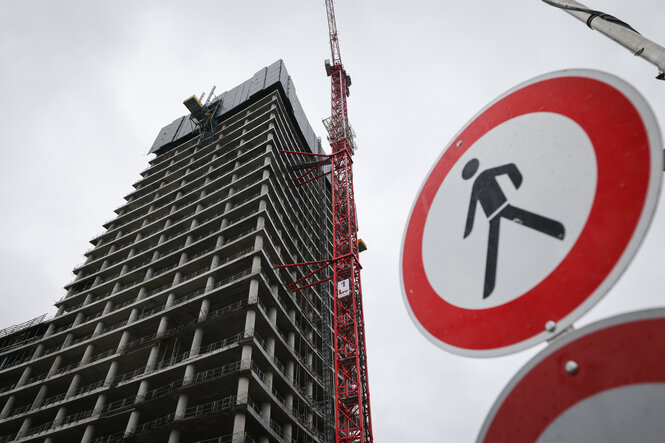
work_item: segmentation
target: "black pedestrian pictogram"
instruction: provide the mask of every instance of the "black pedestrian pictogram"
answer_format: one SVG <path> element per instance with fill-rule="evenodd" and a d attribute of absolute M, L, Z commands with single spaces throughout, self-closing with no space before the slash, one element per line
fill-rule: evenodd
<path fill-rule="evenodd" d="M 483 298 L 487 298 L 493 291 L 495 286 L 499 240 L 500 220 L 504 218 L 538 231 L 544 234 L 563 240 L 565 235 L 565 227 L 559 222 L 510 205 L 495 177 L 506 174 L 518 190 L 522 183 L 522 176 L 515 164 L 511 163 L 482 171 L 474 180 L 464 235 L 464 239 L 470 235 L 473 227 L 477 203 L 479 202 L 489 221 L 489 235 L 485 273 Z M 467 180 L 473 177 L 479 169 L 479 161 L 474 158 L 465 165 L 462 172 L 462 178 Z"/>

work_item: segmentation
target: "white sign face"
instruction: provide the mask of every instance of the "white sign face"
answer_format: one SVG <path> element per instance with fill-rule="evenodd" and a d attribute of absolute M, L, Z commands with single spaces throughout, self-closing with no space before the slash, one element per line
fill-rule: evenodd
<path fill-rule="evenodd" d="M 607 292 L 630 262 L 648 228 L 658 198 L 663 164 L 661 139 L 656 120 L 644 99 L 629 85 L 614 76 L 594 71 L 574 70 L 543 75 L 506 92 L 478 114 L 454 138 L 432 168 L 416 198 L 405 231 L 400 266 L 405 303 L 414 322 L 425 336 L 442 348 L 462 355 L 488 357 L 518 351 L 548 339 L 568 327 Z"/>
<path fill-rule="evenodd" d="M 581 127 L 572 120 L 559 114 L 542 112 L 523 115 L 504 122 L 486 133 L 465 152 L 451 169 L 449 175 L 460 179 L 444 181 L 435 196 L 426 219 L 423 237 L 423 261 L 428 280 L 437 293 L 449 303 L 464 309 L 486 309 L 509 302 L 530 290 L 552 272 L 567 255 L 579 236 L 588 217 L 595 194 L 597 175 L 597 168 L 594 150 L 589 138 Z M 510 171 L 522 178 L 518 189 L 511 181 L 510 174 L 496 174 L 496 198 L 504 199 L 507 206 L 558 222 L 563 226 L 563 238 L 544 233 L 518 219 L 504 218 L 500 211 L 493 217 L 486 217 L 480 200 L 471 208 L 473 180 L 462 180 L 462 172 L 465 165 L 474 158 L 480 162 L 477 177 L 483 172 L 512 165 Z M 486 263 L 487 249 L 493 246 L 489 240 L 490 220 L 500 224 L 500 229 L 494 240 L 499 247 L 494 272 L 495 284 L 491 292 L 484 297 L 484 279 L 487 275 Z M 464 237 L 468 217 L 473 217 L 472 231 Z M 463 214 L 453 218 L 451 214 Z"/>
<path fill-rule="evenodd" d="M 538 438 L 537 443 L 559 443 L 563 441 L 576 442 L 620 443 L 631 442 L 662 442 L 665 435 L 665 383 L 642 383 L 627 385 L 603 391 L 577 403 L 556 418 Z"/>
<path fill-rule="evenodd" d="M 637 442 L 662 442 L 665 435 L 665 375 L 663 357 L 665 350 L 665 309 L 660 308 L 625 314 L 600 321 L 562 336 L 528 362 L 506 386 L 491 409 L 482 427 L 477 442 L 484 443 L 523 441 L 543 443 L 566 442 L 612 443 Z"/>

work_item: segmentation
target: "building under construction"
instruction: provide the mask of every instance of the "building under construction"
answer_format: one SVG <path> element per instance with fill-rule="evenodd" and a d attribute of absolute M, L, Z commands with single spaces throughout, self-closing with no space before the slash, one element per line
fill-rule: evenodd
<path fill-rule="evenodd" d="M 308 166 L 304 156 L 281 154 L 279 149 L 322 155 L 321 145 L 304 114 L 285 66 L 280 60 L 256 73 L 251 79 L 220 95 L 185 100 L 189 114 L 162 128 L 150 152 L 156 154 L 113 219 L 104 224 L 105 232 L 93 239 L 84 263 L 74 269 L 75 280 L 66 287 L 66 296 L 56 303 L 57 314 L 49 320 L 39 318 L 0 334 L 0 441 L 80 442 L 321 442 L 330 441 L 334 417 L 332 366 L 332 282 L 309 286 L 316 265 L 275 269 L 279 264 L 321 261 L 331 256 L 331 181 L 323 178 L 299 187 L 294 182 Z"/>

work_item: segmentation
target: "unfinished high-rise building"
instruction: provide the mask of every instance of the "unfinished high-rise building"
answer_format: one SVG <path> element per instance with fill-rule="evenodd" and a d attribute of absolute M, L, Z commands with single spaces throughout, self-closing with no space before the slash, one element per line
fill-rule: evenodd
<path fill-rule="evenodd" d="M 94 246 L 85 253 L 86 261 L 74 269 L 75 280 L 66 286 L 67 294 L 56 303 L 57 313 L 50 319 L 41 318 L 0 332 L 0 441 L 81 442 L 327 442 L 332 419 L 331 324 L 331 291 L 327 283 L 308 287 L 308 268 L 275 269 L 276 265 L 320 260 L 330 258 L 330 184 L 325 178 L 300 186 L 293 184 L 307 157 L 280 153 L 279 149 L 322 154 L 320 143 L 306 118 L 282 61 L 277 61 L 237 87 L 207 100 L 192 98 L 184 101 L 190 113 L 162 129 L 150 152 L 156 154 L 113 219 L 104 224 L 105 231 L 90 241 Z"/>

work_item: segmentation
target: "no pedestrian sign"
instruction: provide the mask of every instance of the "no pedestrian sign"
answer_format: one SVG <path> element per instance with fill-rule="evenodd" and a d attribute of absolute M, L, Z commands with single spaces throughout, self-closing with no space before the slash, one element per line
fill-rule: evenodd
<path fill-rule="evenodd" d="M 496 356 L 521 350 L 553 336 L 574 322 L 607 292 L 630 262 L 646 232 L 658 199 L 663 162 L 660 136 L 656 120 L 644 99 L 627 83 L 609 74 L 585 70 L 568 70 L 537 77 L 503 94 L 479 113 L 455 137 L 431 169 L 416 198 L 405 231 L 400 262 L 402 283 L 406 306 L 419 330 L 436 344 L 449 351 L 468 356 Z"/>

